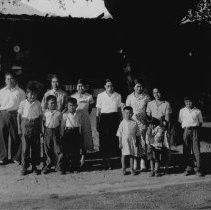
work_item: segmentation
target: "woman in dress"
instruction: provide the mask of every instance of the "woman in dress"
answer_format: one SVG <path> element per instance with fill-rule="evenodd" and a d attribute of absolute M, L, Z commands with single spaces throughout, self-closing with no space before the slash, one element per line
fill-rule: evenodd
<path fill-rule="evenodd" d="M 43 112 L 47 109 L 47 103 L 46 99 L 49 95 L 53 95 L 56 96 L 57 100 L 57 110 L 62 111 L 60 112 L 64 112 L 65 110 L 65 105 L 67 101 L 67 95 L 65 91 L 61 90 L 58 76 L 56 75 L 52 75 L 51 78 L 51 89 L 45 93 L 41 104 Z"/>
<path fill-rule="evenodd" d="M 145 93 L 143 83 L 140 79 L 135 79 L 134 84 L 135 82 L 134 88 L 134 92 L 130 94 L 127 98 L 126 102 L 126 106 L 131 106 L 133 109 L 133 118 L 138 124 L 141 134 L 141 141 L 138 147 L 138 157 L 141 157 L 141 169 L 142 171 L 146 170 L 145 162 L 146 156 L 146 143 L 145 145 L 146 131 L 147 128 L 146 123 L 146 110 L 147 104 L 150 100 L 150 99 L 149 95 Z M 134 163 L 134 167 L 136 170 L 137 166 L 137 160 L 135 160 Z"/>
<path fill-rule="evenodd" d="M 151 129 L 152 129 L 151 126 L 153 123 L 154 119 L 157 120 L 165 120 L 167 123 L 167 130 L 165 134 L 164 142 L 163 157 L 165 161 L 166 173 L 168 173 L 168 166 L 170 159 L 170 155 L 169 151 L 170 147 L 171 146 L 169 141 L 170 125 L 170 118 L 172 111 L 170 104 L 168 101 L 163 100 L 161 92 L 159 88 L 154 88 L 153 90 L 153 94 L 154 100 L 150 101 L 147 106 L 146 112 L 148 117 L 152 123 L 151 124 L 148 128 L 148 132 L 150 128 Z"/>
<path fill-rule="evenodd" d="M 77 92 L 70 97 L 77 99 L 77 103 L 78 105 L 77 110 L 80 110 L 82 113 L 82 130 L 84 146 L 84 152 L 89 151 L 93 151 L 94 146 L 93 145 L 92 131 L 91 124 L 90 116 L 89 116 L 92 110 L 94 102 L 92 95 L 86 92 L 86 88 L 85 83 L 82 79 L 79 79 L 77 83 Z"/>

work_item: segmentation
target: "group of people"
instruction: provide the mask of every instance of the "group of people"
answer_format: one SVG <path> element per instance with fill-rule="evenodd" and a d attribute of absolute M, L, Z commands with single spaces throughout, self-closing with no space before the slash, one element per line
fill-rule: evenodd
<path fill-rule="evenodd" d="M 42 171 L 45 175 L 50 172 L 52 167 L 64 174 L 68 171 L 78 172 L 80 168 L 85 162 L 86 152 L 93 150 L 93 143 L 91 123 L 89 115 L 95 104 L 92 95 L 87 93 L 83 79 L 78 80 L 76 93 L 70 96 L 59 88 L 59 78 L 54 74 L 51 79 L 51 89 L 45 93 L 41 103 L 37 100 L 41 87 L 40 83 L 35 81 L 29 81 L 26 87 L 26 93 L 18 86 L 17 81 L 12 73 L 5 73 L 5 82 L 6 86 L 0 90 L 0 160 L 3 165 L 7 161 L 8 155 L 8 135 L 11 139 L 11 158 L 16 162 L 21 162 L 22 166 L 21 175 L 27 175 L 30 162 L 34 173 L 39 174 L 37 167 L 40 163 L 40 138 L 43 137 L 45 163 Z M 153 94 L 154 100 L 152 100 L 144 88 L 143 81 L 138 79 L 134 80 L 134 92 L 128 96 L 125 103 L 122 102 L 121 95 L 114 91 L 114 87 L 111 79 L 106 79 L 104 85 L 105 90 L 97 95 L 96 106 L 96 128 L 99 133 L 100 152 L 103 162 L 104 169 L 112 169 L 111 157 L 121 155 L 121 159 L 123 175 L 126 175 L 127 159 L 130 159 L 131 174 L 135 175 L 139 164 L 141 171 L 145 171 L 149 160 L 150 166 L 150 176 L 159 176 L 159 165 L 163 159 L 167 170 L 170 157 L 170 153 L 171 145 L 169 140 L 170 136 L 171 118 L 172 110 L 169 102 L 163 100 L 159 88 L 153 88 Z M 201 111 L 194 107 L 193 100 L 189 95 L 184 100 L 185 106 L 179 111 L 179 121 L 184 129 L 183 142 L 183 146 L 185 170 L 185 175 L 191 174 L 194 168 L 197 174 L 201 176 L 200 145 L 198 135 L 198 131 L 203 122 Z M 191 149 L 196 163 L 194 166 L 191 155 Z"/>

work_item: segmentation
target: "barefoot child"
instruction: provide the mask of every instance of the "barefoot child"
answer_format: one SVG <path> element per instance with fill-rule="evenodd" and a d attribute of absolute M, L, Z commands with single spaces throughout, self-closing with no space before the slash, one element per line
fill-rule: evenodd
<path fill-rule="evenodd" d="M 51 167 L 54 166 L 56 170 L 61 170 L 60 166 L 62 155 L 61 151 L 60 134 L 61 122 L 62 118 L 62 114 L 61 112 L 57 110 L 57 100 L 55 96 L 54 95 L 50 95 L 46 97 L 47 107 L 43 117 L 44 125 L 44 143 L 45 153 L 47 158 L 46 163 L 46 165 L 43 170 L 43 173 L 46 174 L 50 171 Z"/>
<path fill-rule="evenodd" d="M 29 81 L 26 88 L 26 93 L 27 99 L 21 102 L 20 106 L 19 106 L 17 119 L 18 125 L 18 132 L 22 139 L 22 169 L 21 174 L 26 176 L 27 172 L 27 168 L 29 167 L 29 165 L 31 159 L 32 170 L 34 173 L 38 175 L 37 165 L 41 164 L 40 163 L 40 137 L 42 125 L 42 114 L 41 105 L 39 101 L 37 99 L 40 89 L 40 83 L 39 83 L 35 81 Z M 30 153 L 30 149 L 31 151 L 31 156 Z"/>
<path fill-rule="evenodd" d="M 132 107 L 128 106 L 125 106 L 123 110 L 123 116 L 124 118 L 120 124 L 117 133 L 118 138 L 119 136 L 119 148 L 121 149 L 122 155 L 122 165 L 123 175 L 126 175 L 126 158 L 130 158 L 130 162 L 131 172 L 134 176 L 135 175 L 135 171 L 133 167 L 134 165 L 134 159 L 137 154 L 137 141 L 138 143 L 137 137 L 140 137 L 141 134 L 140 133 L 138 125 L 132 118 Z"/>

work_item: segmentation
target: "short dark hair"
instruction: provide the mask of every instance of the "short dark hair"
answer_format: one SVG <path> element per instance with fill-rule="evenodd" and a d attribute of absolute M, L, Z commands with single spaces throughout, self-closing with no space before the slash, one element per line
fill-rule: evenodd
<path fill-rule="evenodd" d="M 112 79 L 107 78 L 106 80 L 105 78 L 104 84 L 107 85 L 105 84 L 109 82 L 113 84 L 111 80 Z"/>
<path fill-rule="evenodd" d="M 56 96 L 52 95 L 50 95 L 46 97 L 46 100 L 47 102 L 51 100 L 57 101 L 57 100 Z"/>
<path fill-rule="evenodd" d="M 71 103 L 75 105 L 77 104 L 77 99 L 76 99 L 72 97 L 68 97 L 67 103 Z"/>
<path fill-rule="evenodd" d="M 5 74 L 5 78 L 8 76 L 12 76 L 13 79 L 17 80 L 17 77 L 15 73 L 11 71 L 7 71 Z"/>
<path fill-rule="evenodd" d="M 137 84 L 141 84 L 144 88 L 144 83 L 143 79 L 139 78 L 135 78 L 134 81 L 134 86 Z"/>
<path fill-rule="evenodd" d="M 122 109 L 125 110 L 127 110 L 132 112 L 133 110 L 134 109 L 130 106 L 126 106 Z"/>
<path fill-rule="evenodd" d="M 29 81 L 26 86 L 27 93 L 29 91 L 30 91 L 34 93 L 39 94 L 41 91 L 43 87 L 43 85 L 37 81 Z"/>
<path fill-rule="evenodd" d="M 187 96 L 184 96 L 184 101 L 187 101 L 188 100 L 193 102 L 194 100 L 193 96 L 189 95 L 185 95 Z"/>
<path fill-rule="evenodd" d="M 86 84 L 84 79 L 78 79 L 77 84 L 80 84 L 85 85 Z"/>

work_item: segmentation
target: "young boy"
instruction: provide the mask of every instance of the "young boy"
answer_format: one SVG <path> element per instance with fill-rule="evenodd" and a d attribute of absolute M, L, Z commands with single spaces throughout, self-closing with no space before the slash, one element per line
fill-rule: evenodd
<path fill-rule="evenodd" d="M 57 100 L 55 96 L 53 95 L 49 95 L 46 99 L 48 109 L 45 111 L 43 119 L 44 121 L 44 143 L 45 153 L 47 158 L 46 165 L 43 170 L 43 173 L 46 174 L 50 171 L 51 167 L 54 166 L 56 170 L 60 170 L 60 163 L 62 156 L 60 140 L 60 130 L 61 126 L 62 114 L 61 112 L 57 110 Z"/>
<path fill-rule="evenodd" d="M 138 146 L 137 148 L 138 141 L 137 137 L 141 138 L 141 134 L 137 123 L 132 119 L 133 112 L 132 107 L 128 106 L 125 106 L 123 110 L 123 116 L 124 118 L 120 124 L 117 133 L 118 138 L 119 136 L 119 148 L 121 149 L 122 153 L 122 165 L 123 175 L 126 175 L 126 158 L 130 158 L 130 163 L 131 171 L 132 175 L 135 175 L 135 171 L 133 167 L 134 165 L 134 159 L 136 155 L 137 157 L 137 152 Z"/>
<path fill-rule="evenodd" d="M 69 97 L 71 98 L 68 98 L 67 106 L 68 110 L 67 112 L 63 114 L 61 129 L 63 153 L 63 155 L 62 174 L 65 174 L 69 166 L 69 161 L 71 161 L 71 171 L 77 172 L 79 171 L 80 161 L 80 155 L 82 148 L 82 144 L 81 123 L 81 112 L 76 110 L 77 106 L 77 101 L 75 98 Z"/>
<path fill-rule="evenodd" d="M 181 125 L 184 130 L 183 139 L 183 152 L 185 164 L 186 169 L 185 170 L 184 175 L 186 176 L 190 175 L 192 168 L 191 153 L 191 149 L 192 151 L 196 165 L 196 169 L 195 171 L 198 176 L 202 176 L 201 170 L 200 149 L 200 142 L 198 138 L 198 133 L 199 129 L 202 125 L 203 121 L 202 115 L 200 110 L 193 106 L 193 101 L 192 97 L 189 96 L 184 98 L 185 107 L 180 110 L 179 115 L 179 121 Z"/>
<path fill-rule="evenodd" d="M 161 159 L 161 153 L 163 146 L 164 140 L 164 136 L 166 129 L 167 122 L 164 120 L 163 119 L 159 120 L 154 119 L 153 123 L 152 123 L 147 131 L 146 138 L 146 140 L 148 155 L 147 154 L 149 161 L 150 159 L 150 165 L 151 171 L 150 176 L 156 176 L 156 177 L 160 176 L 159 171 L 159 167 Z"/>
<path fill-rule="evenodd" d="M 27 99 L 21 102 L 18 111 L 17 121 L 18 123 L 18 132 L 22 139 L 22 169 L 21 174 L 26 176 L 27 172 L 27 168 L 29 167 L 30 159 L 31 159 L 32 170 L 34 173 L 38 175 L 37 165 L 41 164 L 40 163 L 40 137 L 42 125 L 42 114 L 40 101 L 36 100 L 40 90 L 40 85 L 38 82 L 34 81 L 30 81 L 27 85 L 26 90 L 26 95 Z M 30 157 L 30 149 L 31 151 L 31 158 Z"/>

